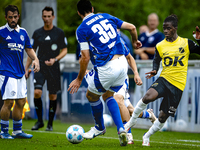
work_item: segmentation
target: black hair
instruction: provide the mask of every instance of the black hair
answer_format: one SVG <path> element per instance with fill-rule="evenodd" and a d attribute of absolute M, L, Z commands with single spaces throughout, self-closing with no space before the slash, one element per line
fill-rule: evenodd
<path fill-rule="evenodd" d="M 13 5 L 8 5 L 5 9 L 5 14 L 6 18 L 7 16 L 8 11 L 10 11 L 14 13 L 16 11 L 17 11 L 19 15 L 19 11 L 17 6 Z"/>
<path fill-rule="evenodd" d="M 52 16 L 54 16 L 54 11 L 52 7 L 48 6 L 46 6 L 42 11 L 43 14 L 43 11 L 52 11 Z"/>
<path fill-rule="evenodd" d="M 178 17 L 174 14 L 171 15 L 167 17 L 166 18 L 164 21 L 165 22 L 171 22 L 174 27 L 178 27 Z"/>
<path fill-rule="evenodd" d="M 88 13 L 92 12 L 92 5 L 90 1 L 91 0 L 80 0 L 77 4 L 77 8 L 78 12 L 82 15 L 86 15 L 84 14 Z"/>

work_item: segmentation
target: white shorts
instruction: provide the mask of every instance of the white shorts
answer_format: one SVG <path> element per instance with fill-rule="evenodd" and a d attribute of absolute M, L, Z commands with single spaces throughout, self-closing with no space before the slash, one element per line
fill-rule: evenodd
<path fill-rule="evenodd" d="M 98 95 L 102 95 L 104 93 L 108 90 L 113 92 L 117 92 L 123 85 L 125 81 L 127 74 L 127 70 L 128 66 L 127 61 L 124 55 L 116 59 L 112 60 L 108 62 L 103 66 L 99 67 L 94 67 L 85 77 L 86 80 L 88 84 L 88 89 L 89 91 Z"/>
<path fill-rule="evenodd" d="M 25 75 L 20 79 L 16 79 L 14 78 L 1 75 L 0 76 L 0 86 L 2 98 L 2 100 L 11 99 L 19 99 L 27 97 L 27 89 Z"/>
<path fill-rule="evenodd" d="M 128 92 L 128 77 L 126 78 L 127 82 L 124 82 L 124 84 L 121 89 L 117 92 L 114 93 L 114 95 L 118 95 L 118 94 L 123 96 L 124 100 L 124 103 L 126 107 L 128 107 L 130 103 L 130 96 Z"/>

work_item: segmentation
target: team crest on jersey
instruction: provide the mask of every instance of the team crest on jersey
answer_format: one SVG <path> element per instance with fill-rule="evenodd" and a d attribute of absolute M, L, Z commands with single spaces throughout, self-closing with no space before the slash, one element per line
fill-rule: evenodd
<path fill-rule="evenodd" d="M 20 38 L 23 42 L 24 40 L 24 36 L 22 35 L 21 34 Z"/>
<path fill-rule="evenodd" d="M 150 86 L 155 87 L 158 85 L 158 84 L 159 83 L 155 83 Z"/>
<path fill-rule="evenodd" d="M 54 52 L 57 48 L 57 44 L 52 44 L 51 47 L 51 48 Z"/>
<path fill-rule="evenodd" d="M 15 96 L 16 92 L 14 91 L 12 91 L 11 94 L 13 96 Z"/>
<path fill-rule="evenodd" d="M 185 51 L 183 47 L 180 47 L 179 50 L 180 53 L 184 53 Z"/>
<path fill-rule="evenodd" d="M 152 43 L 153 42 L 155 38 L 153 36 L 149 37 L 148 42 L 148 43 Z"/>

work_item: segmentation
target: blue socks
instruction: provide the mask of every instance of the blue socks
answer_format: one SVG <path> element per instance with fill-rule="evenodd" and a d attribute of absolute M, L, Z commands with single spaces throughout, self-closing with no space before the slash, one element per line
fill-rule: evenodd
<path fill-rule="evenodd" d="M 9 121 L 1 120 L 1 133 L 4 132 L 4 133 L 8 133 Z"/>
<path fill-rule="evenodd" d="M 120 128 L 121 128 L 125 129 L 124 128 L 121 117 L 119 107 L 116 101 L 113 97 L 112 95 L 111 97 L 110 97 L 106 99 L 106 103 L 111 114 L 115 124 L 117 126 L 117 130 L 118 132 Z"/>
<path fill-rule="evenodd" d="M 141 118 L 150 118 L 150 115 L 147 111 L 143 111 L 143 114 Z"/>
<path fill-rule="evenodd" d="M 91 107 L 93 116 L 95 121 L 95 128 L 99 130 L 103 130 L 105 129 L 103 117 L 103 105 L 100 99 L 98 101 L 94 102 L 90 102 Z"/>
<path fill-rule="evenodd" d="M 13 120 L 13 132 L 17 131 L 21 132 L 22 130 L 22 119 L 21 119 L 17 121 L 15 120 Z"/>

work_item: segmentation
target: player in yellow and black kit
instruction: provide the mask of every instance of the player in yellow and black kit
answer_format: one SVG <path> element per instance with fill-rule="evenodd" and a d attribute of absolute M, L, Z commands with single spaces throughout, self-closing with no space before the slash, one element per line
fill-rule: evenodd
<path fill-rule="evenodd" d="M 146 93 L 143 98 L 140 99 L 136 106 L 131 118 L 125 126 L 125 130 L 127 130 L 136 123 L 136 120 L 140 113 L 147 107 L 148 103 L 152 102 L 161 97 L 164 97 L 160 107 L 160 113 L 158 118 L 151 127 L 148 131 L 143 137 L 143 146 L 150 146 L 149 140 L 150 136 L 160 130 L 169 116 L 174 116 L 179 103 L 181 99 L 182 94 L 186 84 L 188 65 L 189 53 L 195 53 L 200 54 L 200 47 L 193 41 L 186 38 L 179 37 L 177 33 L 178 21 L 176 15 L 169 15 L 164 21 L 163 26 L 163 30 L 165 35 L 165 39 L 156 45 L 155 56 L 153 62 L 153 70 L 147 73 L 146 79 L 149 79 L 157 74 L 160 64 L 161 59 L 163 68 L 163 69 L 159 78 L 154 82 Z M 199 45 L 200 43 L 200 32 L 199 27 L 196 27 L 196 38 Z"/>

